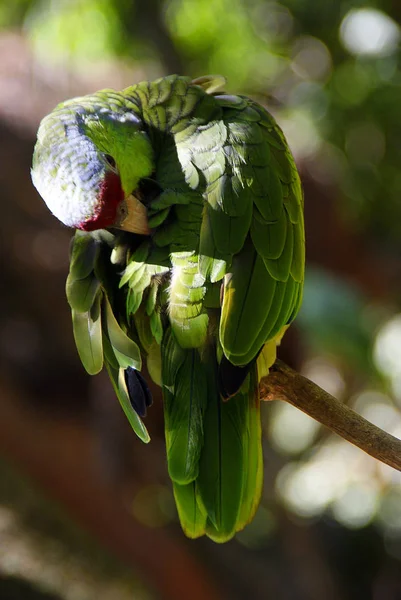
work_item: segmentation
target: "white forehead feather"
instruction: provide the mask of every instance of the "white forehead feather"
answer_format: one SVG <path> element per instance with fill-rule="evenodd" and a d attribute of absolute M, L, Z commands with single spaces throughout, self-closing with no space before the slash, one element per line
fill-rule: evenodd
<path fill-rule="evenodd" d="M 67 226 L 75 227 L 91 218 L 95 215 L 99 196 L 99 185 L 103 178 L 106 167 L 95 145 L 84 133 L 77 118 L 70 113 L 51 114 L 43 120 L 38 133 L 38 141 L 35 148 L 32 176 L 33 183 L 52 213 Z"/>

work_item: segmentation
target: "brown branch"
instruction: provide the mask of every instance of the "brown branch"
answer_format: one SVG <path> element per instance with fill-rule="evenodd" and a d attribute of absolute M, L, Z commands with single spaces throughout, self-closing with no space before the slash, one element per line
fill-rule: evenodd
<path fill-rule="evenodd" d="M 260 387 L 261 399 L 269 401 L 274 400 L 286 401 L 307 414 L 334 432 L 361 449 L 373 457 L 401 472 L 401 441 L 368 421 L 314 383 L 296 372 L 278 359 L 271 369 L 269 375 L 261 380 Z"/>

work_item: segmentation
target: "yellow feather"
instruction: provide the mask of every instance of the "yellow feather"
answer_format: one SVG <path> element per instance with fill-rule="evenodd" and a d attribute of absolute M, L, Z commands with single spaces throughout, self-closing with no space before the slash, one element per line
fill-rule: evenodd
<path fill-rule="evenodd" d="M 284 325 L 280 330 L 275 337 L 267 342 L 264 346 L 258 357 L 257 362 L 258 374 L 259 380 L 263 377 L 268 376 L 270 367 L 274 364 L 277 357 L 277 346 L 279 346 L 284 335 L 289 326 L 290 325 Z"/>

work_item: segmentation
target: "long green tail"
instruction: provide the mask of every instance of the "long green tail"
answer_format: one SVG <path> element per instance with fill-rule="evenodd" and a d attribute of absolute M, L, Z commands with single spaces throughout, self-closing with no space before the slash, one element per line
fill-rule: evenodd
<path fill-rule="evenodd" d="M 205 534 L 217 542 L 225 542 L 252 519 L 260 499 L 263 475 L 261 441 L 260 407 L 258 394 L 256 362 L 251 369 L 238 393 L 227 401 L 223 401 L 219 393 L 218 378 L 218 365 L 215 345 L 207 342 L 202 349 L 182 349 L 176 340 L 173 331 L 167 330 L 162 346 L 162 372 L 168 469 L 174 485 L 174 492 L 182 527 L 189 537 L 195 538 Z"/>

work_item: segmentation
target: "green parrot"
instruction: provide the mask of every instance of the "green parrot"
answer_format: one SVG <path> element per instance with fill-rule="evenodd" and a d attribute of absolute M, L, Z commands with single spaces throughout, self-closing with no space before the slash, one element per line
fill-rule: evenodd
<path fill-rule="evenodd" d="M 61 103 L 41 122 L 34 152 L 32 174 L 33 183 L 53 214 L 67 226 L 75 228 L 66 291 L 72 314 L 74 336 L 81 361 L 89 374 L 97 374 L 105 365 L 119 401 L 136 434 L 146 443 L 150 440 L 143 419 L 153 399 L 141 371 L 144 360 L 150 376 L 163 390 L 167 463 L 181 525 L 190 538 L 206 535 L 219 543 L 230 539 L 252 519 L 260 500 L 263 476 L 259 384 L 273 363 L 282 336 L 300 308 L 304 275 L 304 251 L 303 196 L 297 169 L 281 129 L 267 111 L 248 97 L 224 93 L 225 78 L 211 75 L 194 79 L 173 75 L 117 91 L 109 89 Z"/>

